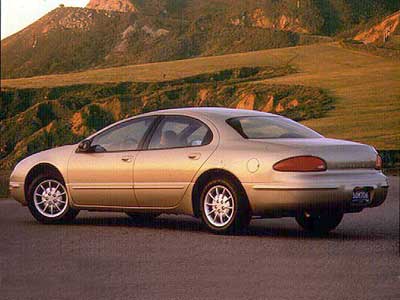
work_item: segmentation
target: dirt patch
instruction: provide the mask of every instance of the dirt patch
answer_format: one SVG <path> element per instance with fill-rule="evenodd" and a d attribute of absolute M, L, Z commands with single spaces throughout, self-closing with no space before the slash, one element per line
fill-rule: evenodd
<path fill-rule="evenodd" d="M 246 25 L 259 28 L 268 29 L 274 29 L 283 31 L 287 31 L 301 33 L 309 33 L 309 31 L 301 26 L 301 21 L 297 18 L 285 15 L 281 15 L 278 17 L 272 18 L 268 18 L 264 10 L 260 8 L 257 8 L 251 12 L 243 14 L 239 17 L 233 18 L 231 20 L 231 24 L 235 26 Z"/>
<path fill-rule="evenodd" d="M 86 133 L 86 128 L 83 124 L 82 112 L 77 112 L 72 116 L 71 121 L 71 125 L 72 123 L 71 129 L 74 135 L 84 135 L 85 131 Z"/>
<path fill-rule="evenodd" d="M 269 28 L 273 28 L 274 26 L 273 22 L 267 17 L 265 15 L 263 10 L 259 8 L 254 10 L 251 16 L 252 24 L 255 27 L 267 29 Z"/>
<path fill-rule="evenodd" d="M 236 107 L 238 109 L 244 109 L 253 110 L 254 106 L 255 98 L 256 100 L 256 95 L 252 93 L 248 94 L 243 94 L 240 101 L 238 103 Z"/>
<path fill-rule="evenodd" d="M 119 120 L 122 116 L 121 111 L 121 103 L 119 99 L 118 98 L 114 98 L 104 103 L 99 103 L 99 106 L 105 110 L 111 112 L 112 115 L 115 120 Z"/>
<path fill-rule="evenodd" d="M 264 112 L 272 112 L 274 107 L 274 97 L 273 95 L 269 95 L 267 101 L 267 102 L 263 108 L 261 110 Z"/>
<path fill-rule="evenodd" d="M 399 11 L 386 18 L 385 20 L 366 31 L 361 32 L 354 37 L 354 39 L 363 42 L 364 44 L 377 43 L 385 43 L 388 38 L 391 35 L 396 31 L 400 23 L 400 11 Z"/>
<path fill-rule="evenodd" d="M 288 103 L 287 107 L 289 108 L 293 108 L 298 106 L 299 105 L 299 101 L 296 99 L 294 99 Z"/>
<path fill-rule="evenodd" d="M 200 89 L 198 93 L 198 99 L 199 97 L 197 104 L 199 105 L 197 106 L 202 106 L 207 100 L 209 94 L 209 90 L 207 89 Z"/>
<path fill-rule="evenodd" d="M 290 17 L 285 15 L 281 15 L 277 22 L 275 26 L 276 29 L 284 31 L 290 31 L 300 33 L 310 33 L 305 28 L 301 27 L 300 22 L 301 21 L 297 18 Z"/>
<path fill-rule="evenodd" d="M 278 104 L 275 109 L 275 110 L 277 113 L 282 112 L 286 109 L 285 108 L 281 103 L 278 103 Z"/>

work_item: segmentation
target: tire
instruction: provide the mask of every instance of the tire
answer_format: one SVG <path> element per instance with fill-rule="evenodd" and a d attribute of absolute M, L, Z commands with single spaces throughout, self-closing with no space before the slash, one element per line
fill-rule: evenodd
<path fill-rule="evenodd" d="M 207 183 L 203 189 L 200 198 L 200 206 L 201 218 L 207 229 L 216 234 L 228 234 L 237 233 L 241 231 L 249 225 L 251 219 L 251 215 L 246 195 L 242 191 L 233 181 L 227 178 L 221 178 L 219 179 L 215 179 Z"/>
<path fill-rule="evenodd" d="M 133 219 L 133 221 L 143 223 L 150 222 L 152 221 L 160 215 L 160 213 L 126 213 L 129 217 Z"/>
<path fill-rule="evenodd" d="M 316 212 L 311 214 L 307 213 L 303 213 L 300 215 L 296 216 L 296 221 L 305 231 L 316 234 L 326 234 L 336 228 L 340 223 L 343 217 L 343 212 Z"/>
<path fill-rule="evenodd" d="M 71 221 L 78 215 L 79 211 L 70 207 L 69 200 L 69 196 L 63 179 L 58 174 L 44 174 L 40 175 L 33 180 L 28 189 L 28 208 L 35 219 L 41 223 L 48 224 L 54 224 Z"/>

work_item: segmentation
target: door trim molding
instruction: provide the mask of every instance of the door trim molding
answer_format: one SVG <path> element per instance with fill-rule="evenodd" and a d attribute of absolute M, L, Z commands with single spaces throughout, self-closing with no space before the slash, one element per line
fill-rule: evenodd
<path fill-rule="evenodd" d="M 71 188 L 75 190 L 88 189 L 133 189 L 133 187 L 132 183 L 99 183 L 101 184 L 93 183 L 80 183 L 78 184 L 68 184 Z"/>
<path fill-rule="evenodd" d="M 161 183 L 148 182 L 144 182 L 142 183 L 134 183 L 134 189 L 184 189 L 190 183 L 186 182 L 179 182 L 167 183 L 169 182 Z"/>
<path fill-rule="evenodd" d="M 189 182 L 158 183 L 152 182 L 146 182 L 142 183 L 137 183 L 133 184 L 129 183 L 90 183 L 66 184 L 74 190 L 93 189 L 184 189 L 188 186 Z"/>

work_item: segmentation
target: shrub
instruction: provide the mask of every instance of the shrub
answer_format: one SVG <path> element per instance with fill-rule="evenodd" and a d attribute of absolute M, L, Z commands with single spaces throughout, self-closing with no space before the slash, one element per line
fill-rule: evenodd
<path fill-rule="evenodd" d="M 114 122 L 115 121 L 111 113 L 107 111 L 106 111 L 99 106 L 95 104 L 92 104 L 87 107 L 87 109 L 82 115 L 84 123 L 84 125 L 88 127 L 90 131 L 96 131 Z"/>
<path fill-rule="evenodd" d="M 43 103 L 39 104 L 36 116 L 40 120 L 42 127 L 47 125 L 53 120 L 57 117 L 56 116 L 53 111 L 52 106 L 50 103 Z"/>

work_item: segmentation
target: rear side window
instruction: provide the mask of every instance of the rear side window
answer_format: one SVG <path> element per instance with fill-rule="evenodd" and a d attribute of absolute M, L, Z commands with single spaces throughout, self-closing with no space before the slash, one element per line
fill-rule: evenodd
<path fill-rule="evenodd" d="M 152 137 L 149 145 L 149 149 L 166 149 L 171 148 L 192 147 L 205 145 L 210 143 L 212 139 L 212 134 L 210 129 L 205 124 L 198 120 L 184 116 L 165 116 L 158 126 Z"/>
<path fill-rule="evenodd" d="M 226 122 L 242 136 L 247 139 L 266 139 L 289 138 L 321 138 L 322 136 L 314 131 L 298 123 L 288 119 L 280 117 L 266 117 L 240 117 L 229 119 Z"/>

